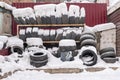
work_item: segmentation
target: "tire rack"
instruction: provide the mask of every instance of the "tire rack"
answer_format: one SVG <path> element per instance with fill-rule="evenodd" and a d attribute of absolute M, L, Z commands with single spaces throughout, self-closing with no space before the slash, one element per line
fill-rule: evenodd
<path fill-rule="evenodd" d="M 36 24 L 32 25 L 17 25 L 17 36 L 19 36 L 19 28 L 22 27 L 52 27 L 53 28 L 58 26 L 61 27 L 69 27 L 67 26 L 72 27 L 84 27 L 85 24 L 43 24 L 37 25 L 39 24 Z M 42 42 L 48 44 L 53 43 L 59 43 L 59 41 L 44 41 Z M 79 43 L 81 41 L 76 41 L 76 43 Z"/>

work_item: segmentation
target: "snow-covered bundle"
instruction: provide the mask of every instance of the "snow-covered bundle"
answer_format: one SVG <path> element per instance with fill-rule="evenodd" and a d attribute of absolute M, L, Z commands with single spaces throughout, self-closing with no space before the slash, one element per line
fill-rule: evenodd
<path fill-rule="evenodd" d="M 41 38 L 28 38 L 27 37 L 26 42 L 28 45 L 29 46 L 39 46 L 43 45 L 43 42 Z"/>
<path fill-rule="evenodd" d="M 60 39 L 59 46 L 76 46 L 76 44 L 75 40 L 69 39 L 62 39 L 61 41 Z"/>
<path fill-rule="evenodd" d="M 23 40 L 20 39 L 16 37 L 10 37 L 8 38 L 7 47 L 9 47 L 18 46 L 22 48 L 23 48 Z"/>

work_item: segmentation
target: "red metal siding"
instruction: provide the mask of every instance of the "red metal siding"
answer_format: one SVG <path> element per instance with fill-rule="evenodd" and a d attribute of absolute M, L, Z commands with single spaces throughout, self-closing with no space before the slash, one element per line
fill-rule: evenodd
<path fill-rule="evenodd" d="M 85 22 L 87 25 L 92 27 L 93 26 L 97 24 L 105 23 L 107 19 L 107 5 L 106 4 L 96 3 L 67 3 L 67 5 L 68 7 L 73 4 L 76 5 L 81 6 L 79 7 L 84 7 L 86 11 L 86 17 Z M 31 7 L 33 7 L 34 5 L 45 4 L 50 4 L 48 3 L 13 3 L 13 7 L 14 6 L 18 8 Z M 15 35 L 16 33 L 16 23 L 14 21 L 13 19 L 13 21 L 12 34 Z"/>

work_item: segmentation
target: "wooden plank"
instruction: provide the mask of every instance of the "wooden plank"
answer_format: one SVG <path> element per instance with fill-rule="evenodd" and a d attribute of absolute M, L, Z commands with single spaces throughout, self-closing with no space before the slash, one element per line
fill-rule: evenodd
<path fill-rule="evenodd" d="M 49 44 L 50 43 L 59 43 L 59 41 L 43 41 L 43 43 Z M 76 41 L 76 43 L 79 43 L 81 41 Z"/>
<path fill-rule="evenodd" d="M 58 26 L 61 27 L 70 26 L 79 27 L 83 27 L 85 25 L 83 24 L 40 24 L 36 25 L 38 24 L 34 24 L 32 25 L 16 25 L 18 26 L 31 27 L 54 27 Z"/>

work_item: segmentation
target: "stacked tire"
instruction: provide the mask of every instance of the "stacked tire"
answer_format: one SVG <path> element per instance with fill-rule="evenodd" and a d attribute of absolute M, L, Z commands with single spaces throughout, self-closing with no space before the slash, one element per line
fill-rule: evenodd
<path fill-rule="evenodd" d="M 62 61 L 70 61 L 74 60 L 74 56 L 78 55 L 77 54 L 76 47 L 76 42 L 74 40 L 64 39 L 62 40 L 60 40 L 59 45 L 58 54 L 60 54 L 60 57 Z M 66 44 L 65 45 L 65 43 L 66 43 Z"/>
<path fill-rule="evenodd" d="M 107 63 L 114 63 L 119 60 L 116 58 L 116 54 L 114 48 L 112 47 L 106 47 L 108 48 L 101 49 L 99 53 L 100 53 L 101 59 Z"/>
<path fill-rule="evenodd" d="M 30 55 L 30 64 L 35 67 L 41 67 L 46 65 L 48 61 L 48 58 L 47 53 L 43 52 L 35 52 L 31 54 Z"/>
<path fill-rule="evenodd" d="M 84 48 L 86 49 L 82 51 L 80 57 L 80 59 L 82 59 L 84 65 L 88 66 L 92 66 L 96 64 L 97 62 L 97 50 L 96 52 L 91 49 L 87 48 L 89 47 L 93 47 L 95 51 L 96 49 L 96 44 L 97 46 L 96 37 L 95 33 L 91 32 L 83 32 L 81 35 L 80 39 L 80 43 L 81 49 Z M 86 59 L 89 58 L 91 59 Z"/>

